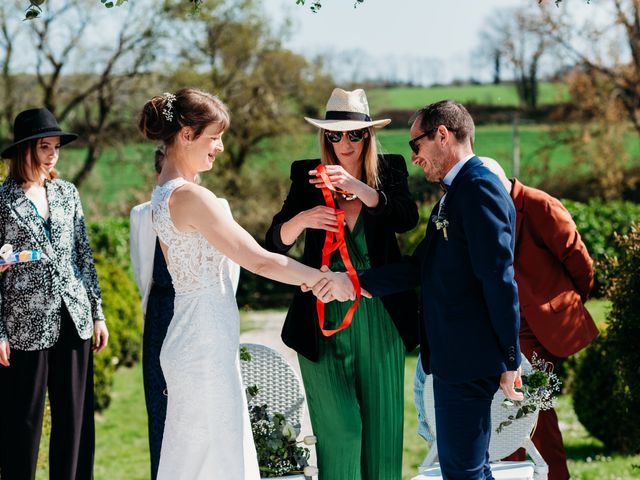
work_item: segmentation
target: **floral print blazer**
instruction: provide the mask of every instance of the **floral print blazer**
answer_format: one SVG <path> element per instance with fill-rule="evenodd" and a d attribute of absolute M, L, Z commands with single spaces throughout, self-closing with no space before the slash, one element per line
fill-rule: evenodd
<path fill-rule="evenodd" d="M 8 341 L 11 348 L 28 351 L 45 349 L 54 345 L 59 337 L 62 305 L 64 303 L 82 339 L 90 339 L 93 333 L 93 321 L 104 319 L 101 303 L 101 292 L 86 231 L 83 212 L 78 192 L 73 184 L 60 180 L 45 181 L 50 213 L 51 231 L 51 241 L 47 237 L 45 230 L 34 206 L 24 193 L 20 185 L 10 175 L 0 188 L 0 245 L 12 244 L 14 251 L 37 249 L 42 254 L 39 261 L 14 264 L 0 275 L 0 341 Z"/>

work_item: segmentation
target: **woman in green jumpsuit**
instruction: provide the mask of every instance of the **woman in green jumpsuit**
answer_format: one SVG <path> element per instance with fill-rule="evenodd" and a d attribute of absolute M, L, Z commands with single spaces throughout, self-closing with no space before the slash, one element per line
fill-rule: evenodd
<path fill-rule="evenodd" d="M 314 295 L 297 290 L 289 309 L 282 334 L 284 342 L 298 352 L 314 433 L 318 439 L 317 450 L 320 480 L 400 480 L 402 467 L 402 451 L 404 359 L 406 351 L 418 345 L 417 299 L 414 291 L 373 299 L 362 298 L 349 327 L 327 338 L 319 329 Z M 335 195 L 336 206 L 345 212 L 345 241 L 353 267 L 359 271 L 399 260 L 400 254 L 395 234 L 415 228 L 418 220 L 417 208 L 408 190 L 406 163 L 401 155 L 378 155 L 374 130 L 388 124 L 390 120 L 372 120 L 369 116 L 367 100 L 363 90 L 347 91 L 335 88 L 328 103 L 325 120 L 305 119 L 319 128 L 321 159 L 294 161 L 291 170 L 291 188 L 280 212 L 275 215 L 266 237 L 266 247 L 273 251 L 286 252 L 305 231 L 303 263 L 319 268 L 326 231 L 337 231 L 335 210 L 325 206 L 315 168 L 323 163 L 334 186 L 347 193 Z M 337 328 L 352 303 L 329 302 L 325 308 L 325 329 Z M 337 251 L 330 258 L 331 270 L 345 271 L 345 267 Z"/>

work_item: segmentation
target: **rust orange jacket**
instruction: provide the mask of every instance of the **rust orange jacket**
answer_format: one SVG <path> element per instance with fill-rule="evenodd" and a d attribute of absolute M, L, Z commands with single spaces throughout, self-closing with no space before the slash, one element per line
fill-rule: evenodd
<path fill-rule="evenodd" d="M 588 345 L 598 334 L 597 327 L 584 305 L 593 286 L 593 263 L 570 214 L 560 201 L 540 190 L 525 186 L 514 178 L 511 194 L 516 211 L 515 276 L 518 287 L 522 320 L 526 322 L 540 342 L 549 352 L 559 357 L 567 357 Z"/>

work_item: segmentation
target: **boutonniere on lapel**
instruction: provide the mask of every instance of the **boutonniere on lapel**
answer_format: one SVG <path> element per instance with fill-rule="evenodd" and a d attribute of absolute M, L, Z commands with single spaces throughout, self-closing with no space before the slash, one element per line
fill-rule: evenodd
<path fill-rule="evenodd" d="M 448 235 L 447 228 L 449 224 L 444 209 L 444 205 L 442 205 L 437 215 L 432 215 L 431 220 L 435 225 L 437 230 L 442 230 L 445 241 L 448 241 Z"/>

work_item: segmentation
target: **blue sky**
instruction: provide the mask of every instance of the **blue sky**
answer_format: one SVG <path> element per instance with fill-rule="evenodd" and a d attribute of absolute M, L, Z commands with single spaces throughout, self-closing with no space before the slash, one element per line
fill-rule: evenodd
<path fill-rule="evenodd" d="M 422 79 L 422 83 L 447 83 L 454 79 L 468 79 L 472 76 L 480 80 L 490 80 L 491 68 L 481 72 L 474 68 L 473 54 L 479 45 L 479 34 L 490 15 L 498 9 L 507 9 L 534 3 L 538 0 L 367 0 L 354 9 L 354 0 L 324 0 L 320 12 L 315 14 L 309 10 L 310 0 L 303 6 L 296 5 L 295 0 L 263 0 L 266 11 L 276 25 L 288 16 L 293 20 L 292 34 L 286 44 L 289 48 L 311 57 L 329 52 L 339 71 L 334 73 L 340 81 L 341 71 L 345 79 L 358 81 L 370 76 L 409 77 Z M 578 16 L 593 14 L 594 5 L 586 5 L 585 0 L 565 1 Z"/>
<path fill-rule="evenodd" d="M 341 52 L 351 53 L 355 64 L 358 57 L 363 57 L 377 64 L 374 73 L 386 70 L 395 72 L 413 67 L 413 72 L 407 71 L 407 75 L 416 75 L 436 81 L 445 82 L 455 78 L 469 78 L 472 74 L 471 55 L 478 42 L 478 35 L 487 16 L 497 8 L 516 7 L 530 0 L 366 0 L 355 9 L 353 0 L 324 0 L 321 12 L 314 14 L 308 7 L 310 0 L 304 7 L 295 5 L 295 0 L 264 0 L 266 11 L 275 22 L 287 15 L 293 20 L 293 33 L 287 44 L 293 50 L 310 55 L 329 52 L 334 56 Z M 420 73 L 416 71 L 418 64 L 425 64 Z M 367 54 L 359 56 L 359 51 Z"/>

